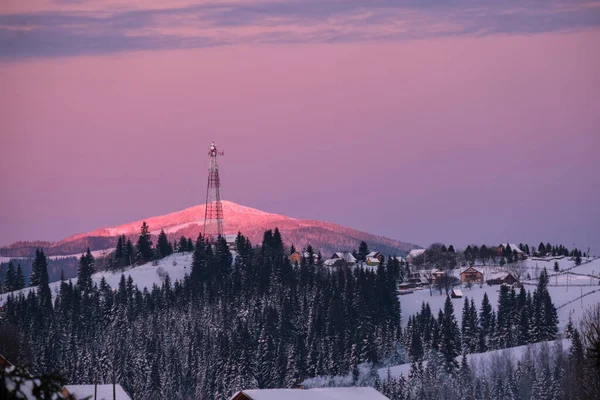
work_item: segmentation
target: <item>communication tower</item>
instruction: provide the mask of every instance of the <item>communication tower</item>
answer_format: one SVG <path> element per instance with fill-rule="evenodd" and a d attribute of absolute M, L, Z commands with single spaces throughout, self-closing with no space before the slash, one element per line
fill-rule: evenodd
<path fill-rule="evenodd" d="M 214 240 L 218 235 L 223 236 L 223 209 L 220 194 L 220 182 L 218 162 L 217 157 L 220 155 L 224 155 L 224 153 L 218 151 L 213 140 L 210 147 L 209 154 L 210 164 L 209 168 L 205 208 L 205 215 L 203 231 L 203 236 L 210 240 Z"/>

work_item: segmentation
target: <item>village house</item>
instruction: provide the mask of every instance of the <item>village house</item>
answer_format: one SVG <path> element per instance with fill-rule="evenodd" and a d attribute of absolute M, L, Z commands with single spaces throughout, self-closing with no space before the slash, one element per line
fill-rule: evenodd
<path fill-rule="evenodd" d="M 369 266 L 375 266 L 379 265 L 384 259 L 384 257 L 380 252 L 374 251 L 366 255 L 366 264 Z"/>
<path fill-rule="evenodd" d="M 324 262 L 323 265 L 329 267 L 337 267 L 352 266 L 356 266 L 357 261 L 355 257 L 349 252 L 337 252 L 332 255 L 332 257 Z"/>
<path fill-rule="evenodd" d="M 297 251 L 296 251 L 290 255 L 289 258 L 290 262 L 293 264 L 300 264 L 300 263 L 302 259 L 302 255 Z"/>
<path fill-rule="evenodd" d="M 505 250 L 509 245 L 510 247 L 510 251 L 512 252 L 516 252 L 517 256 L 517 258 L 521 260 L 527 258 L 526 254 L 519 248 L 519 246 L 513 243 L 501 243 L 496 249 L 496 253 L 498 256 L 502 256 L 504 254 Z"/>
<path fill-rule="evenodd" d="M 310 256 L 308 252 L 305 252 L 301 253 L 297 251 L 289 255 L 289 259 L 292 264 L 300 264 L 303 258 L 307 258 L 307 261 Z M 313 263 L 316 265 L 318 262 L 318 254 L 313 254 Z"/>
<path fill-rule="evenodd" d="M 348 400 L 388 400 L 390 399 L 371 387 L 325 387 L 327 388 L 297 389 L 261 389 L 243 390 L 234 395 L 230 400 L 273 400 L 277 399 L 296 400 L 337 400 L 341 399 Z"/>
<path fill-rule="evenodd" d="M 492 285 L 497 285 L 506 284 L 510 285 L 514 284 L 519 281 L 510 273 L 506 272 L 500 272 L 492 274 L 491 275 L 487 280 L 486 283 L 491 286 Z"/>
<path fill-rule="evenodd" d="M 472 283 L 472 284 L 477 283 L 483 283 L 484 278 L 482 271 L 473 267 L 469 267 L 460 272 L 460 277 L 461 283 L 465 284 Z"/>
<path fill-rule="evenodd" d="M 414 249 L 410 251 L 406 258 L 406 261 L 410 264 L 412 264 L 417 257 L 425 253 L 426 249 Z"/>
<path fill-rule="evenodd" d="M 68 396 L 73 396 L 73 398 L 79 399 L 102 400 L 131 400 L 131 398 L 125 391 L 120 384 L 113 385 L 111 384 L 97 384 L 99 385 L 90 384 L 88 385 L 68 385 L 63 387 L 61 394 L 64 398 L 71 398 Z"/>

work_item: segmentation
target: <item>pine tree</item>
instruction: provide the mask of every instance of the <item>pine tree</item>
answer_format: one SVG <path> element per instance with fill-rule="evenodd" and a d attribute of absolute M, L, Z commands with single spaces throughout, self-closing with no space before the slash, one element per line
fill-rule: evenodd
<path fill-rule="evenodd" d="M 153 258 L 152 241 L 151 236 L 149 232 L 149 228 L 145 221 L 142 223 L 140 235 L 136 247 L 136 260 L 142 263 L 149 261 Z"/>
<path fill-rule="evenodd" d="M 492 307 L 486 292 L 484 293 L 480 313 L 480 323 L 481 329 L 480 333 L 481 337 L 480 343 L 480 347 L 479 351 L 482 352 L 488 351 L 489 347 L 488 345 L 489 341 L 490 334 L 492 333 L 491 328 L 493 316 L 492 313 Z"/>
<path fill-rule="evenodd" d="M 21 264 L 17 264 L 16 278 L 15 283 L 15 290 L 19 290 L 24 288 L 25 286 L 25 279 L 23 271 L 20 265 Z"/>
<path fill-rule="evenodd" d="M 127 239 L 126 243 L 125 243 L 123 259 L 124 257 L 124 265 L 127 266 L 132 265 L 133 261 L 135 258 L 135 252 L 134 247 L 130 239 Z"/>
<path fill-rule="evenodd" d="M 80 259 L 78 267 L 77 284 L 81 291 L 90 291 L 92 288 L 92 274 L 95 273 L 95 260 L 88 247 L 86 254 L 82 255 Z"/>
<path fill-rule="evenodd" d="M 445 368 L 448 373 L 455 371 L 458 366 L 458 362 L 454 359 L 460 354 L 461 343 L 460 342 L 460 333 L 457 322 L 454 315 L 454 310 L 451 299 L 447 296 L 444 306 L 440 329 L 441 331 L 441 341 L 440 352 L 443 356 L 445 364 Z"/>
<path fill-rule="evenodd" d="M 52 295 L 49 286 L 49 278 L 47 269 L 48 261 L 42 249 L 38 253 L 36 250 L 36 258 L 34 259 L 34 263 L 37 266 L 38 290 L 40 305 L 45 312 L 52 311 Z"/>
<path fill-rule="evenodd" d="M 16 290 L 17 284 L 17 275 L 13 264 L 12 261 L 10 261 L 7 268 L 4 281 L 4 287 L 6 292 L 11 292 L 15 290 Z"/>
<path fill-rule="evenodd" d="M 538 247 L 538 251 L 540 255 L 544 256 L 549 250 L 546 249 L 546 247 L 543 242 L 540 242 L 539 246 Z"/>
<path fill-rule="evenodd" d="M 188 248 L 188 244 L 187 239 L 183 236 L 181 236 L 179 240 L 177 248 L 177 252 L 185 252 L 189 251 Z"/>
<path fill-rule="evenodd" d="M 32 264 L 32 271 L 30 275 L 30 279 L 29 280 L 30 286 L 38 286 L 40 281 L 40 275 L 43 268 L 47 267 L 47 264 L 45 265 L 42 263 L 47 262 L 45 257 L 46 256 L 42 257 L 44 250 L 36 249 L 34 260 Z"/>
<path fill-rule="evenodd" d="M 163 228 L 161 231 L 158 237 L 156 249 L 160 257 L 165 257 L 170 255 L 173 253 L 173 249 L 171 243 L 169 242 L 165 232 Z"/>
<path fill-rule="evenodd" d="M 366 261 L 366 257 L 368 253 L 369 255 L 369 249 L 367 244 L 363 241 L 361 241 L 359 245 L 357 261 Z"/>

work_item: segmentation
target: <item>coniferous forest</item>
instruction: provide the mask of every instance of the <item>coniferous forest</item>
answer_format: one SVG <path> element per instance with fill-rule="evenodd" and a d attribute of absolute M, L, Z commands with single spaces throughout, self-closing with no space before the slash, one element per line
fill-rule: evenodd
<path fill-rule="evenodd" d="M 168 276 L 161 287 L 139 288 L 124 273 L 118 287 L 110 288 L 104 280 L 97 286 L 92 284 L 91 275 L 94 271 L 94 259 L 89 253 L 81 257 L 77 285 L 63 282 L 53 304 L 42 252 L 37 253 L 34 281 L 40 286 L 38 292 L 30 291 L 27 297 L 8 298 L 3 317 L 19 342 L 15 363 L 29 366 L 33 373 L 60 372 L 69 383 L 110 383 L 115 379 L 135 398 L 172 398 L 222 399 L 243 388 L 295 387 L 307 376 L 348 373 L 364 362 L 376 363 L 393 355 L 400 332 L 400 308 L 395 292 L 397 271 L 393 263 L 374 272 L 357 269 L 332 272 L 315 266 L 311 257 L 296 267 L 290 264 L 278 230 L 266 232 L 261 246 L 255 247 L 241 234 L 236 238 L 237 256 L 234 260 L 225 240 L 221 237 L 212 247 L 200 236 L 194 246 L 191 272 L 183 282 L 170 282 Z M 147 238 L 136 246 L 139 257 L 149 257 Z"/>
<path fill-rule="evenodd" d="M 570 325 L 568 333 L 573 343 L 569 354 L 559 349 L 541 361 L 530 355 L 517 370 L 476 380 L 464 355 L 557 339 L 557 313 L 547 288 L 549 275 L 544 271 L 534 292 L 502 288 L 495 311 L 485 295 L 481 306 L 465 297 L 460 327 L 457 322 L 453 303 L 448 296 L 444 308 L 435 316 L 426 302 L 417 314 L 408 316 L 406 328 L 401 330 L 401 309 L 396 290 L 404 272 L 395 257 L 373 269 L 357 268 L 330 269 L 316 265 L 311 248 L 299 264 L 291 265 L 279 231 L 266 231 L 260 246 L 253 246 L 242 234 L 237 234 L 235 258 L 223 237 L 210 244 L 200 236 L 194 243 L 184 238 L 172 245 L 162 231 L 155 247 L 145 223 L 136 245 L 120 237 L 108 268 L 124 271 L 117 287 L 110 287 L 104 279 L 97 285 L 91 280 L 97 263 L 89 251 L 80 258 L 76 285 L 63 280 L 54 301 L 49 286 L 46 255 L 37 250 L 29 282 L 39 290 L 7 298 L 1 314 L 3 335 L 14 343 L 8 355 L 14 363 L 28 367 L 35 374 L 59 373 L 69 384 L 120 383 L 135 399 L 224 399 L 241 389 L 295 387 L 311 377 L 349 376 L 349 383 L 373 385 L 392 399 L 432 398 L 463 399 L 534 399 L 585 398 L 598 387 L 574 385 L 574 377 L 595 376 L 578 330 Z M 183 281 L 172 282 L 167 274 L 161 286 L 138 288 L 125 268 L 167 256 L 175 251 L 192 253 L 191 271 Z M 380 379 L 375 368 L 411 361 L 410 375 Z"/>

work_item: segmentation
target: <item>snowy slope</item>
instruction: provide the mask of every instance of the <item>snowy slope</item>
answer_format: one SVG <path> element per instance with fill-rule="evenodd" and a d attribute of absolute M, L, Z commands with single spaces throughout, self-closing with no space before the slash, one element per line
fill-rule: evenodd
<path fill-rule="evenodd" d="M 515 368 L 517 363 L 529 348 L 537 350 L 546 345 L 552 347 L 557 345 L 568 351 L 570 347 L 570 340 L 566 339 L 560 339 L 560 340 L 544 342 L 521 346 L 467 355 L 467 359 L 472 371 L 479 375 L 483 375 L 488 372 L 484 368 L 490 366 L 490 360 L 497 357 L 501 357 L 512 362 Z M 389 372 L 392 377 L 398 377 L 401 375 L 408 376 L 410 369 L 410 363 L 390 367 Z M 381 379 L 385 379 L 388 375 L 388 367 L 377 370 L 378 374 Z M 455 359 L 460 363 L 462 355 Z"/>
<path fill-rule="evenodd" d="M 554 260 L 545 262 L 526 260 L 526 267 L 532 271 L 531 276 L 535 276 L 534 272 L 537 266 L 538 275 L 545 266 L 550 274 L 549 291 L 553 301 L 558 310 L 559 326 L 561 330 L 566 326 L 570 313 L 575 323 L 579 320 L 584 309 L 589 306 L 600 302 L 600 287 L 598 278 L 587 276 L 574 275 L 574 273 L 583 274 L 593 274 L 597 277 L 600 272 L 600 259 L 594 259 L 587 263 L 569 270 L 569 281 L 570 285 L 577 283 L 587 286 L 566 286 L 567 274 L 563 273 L 555 276 L 553 270 Z M 413 315 L 419 311 L 423 302 L 428 302 L 434 315 L 437 316 L 438 310 L 443 309 L 446 296 L 434 290 L 430 296 L 429 288 L 417 290 L 412 294 L 399 296 L 402 310 L 403 323 L 406 324 L 409 316 Z M 494 309 L 496 309 L 499 293 L 499 286 L 489 286 L 483 283 L 483 286 L 475 285 L 470 289 L 466 287 L 462 288 L 463 296 L 474 299 L 477 308 L 479 309 L 484 295 L 486 292 Z M 453 299 L 455 315 L 460 326 L 462 314 L 464 299 Z M 574 267 L 574 262 L 566 258 L 558 266 L 564 265 L 564 269 Z M 525 285 L 525 289 L 531 291 L 535 289 L 536 280 L 524 281 L 529 284 Z M 486 267 L 484 274 L 489 274 L 499 267 Z M 460 270 L 455 270 L 457 276 Z"/>
<path fill-rule="evenodd" d="M 244 390 L 243 393 L 253 400 L 280 400 L 284 399 L 295 400 L 364 400 L 368 399 L 377 400 L 384 400 L 388 398 L 386 397 L 373 388 L 369 387 L 343 387 L 335 388 L 330 388 L 294 389 L 262 389 Z"/>
<path fill-rule="evenodd" d="M 113 288 L 117 287 L 122 274 L 126 277 L 131 276 L 135 284 L 140 290 L 145 287 L 150 290 L 155 282 L 159 286 L 164 279 L 164 273 L 168 274 L 172 282 L 178 280 L 182 280 L 186 273 L 190 273 L 192 258 L 192 253 L 177 253 L 159 261 L 158 265 L 154 266 L 150 263 L 129 269 L 122 272 L 116 272 L 102 271 L 91 276 L 95 283 L 99 284 L 103 276 L 109 285 Z M 38 289 L 29 287 L 21 290 L 0 295 L 0 304 L 1 306 L 9 295 L 21 293 L 25 295 L 31 290 L 36 290 Z M 49 285 L 55 299 L 59 290 L 61 282 L 53 282 Z M 74 284 L 78 281 L 76 277 L 68 280 Z"/>

